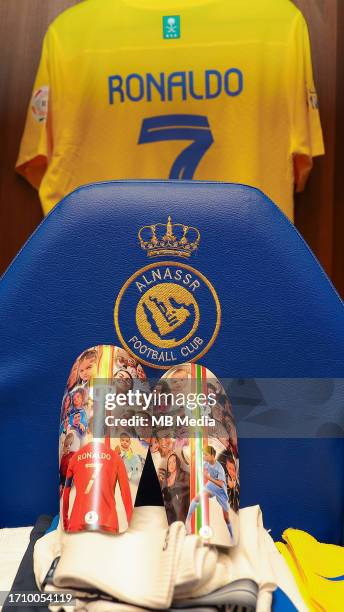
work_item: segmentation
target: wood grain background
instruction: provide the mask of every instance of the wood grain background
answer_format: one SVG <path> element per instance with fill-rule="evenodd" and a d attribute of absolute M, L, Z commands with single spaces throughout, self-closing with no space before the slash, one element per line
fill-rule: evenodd
<path fill-rule="evenodd" d="M 305 192 L 296 197 L 296 225 L 319 259 L 341 294 L 344 296 L 344 171 L 343 163 L 344 121 L 343 113 L 344 91 L 343 67 L 344 63 L 344 2 L 340 0 L 294 0 L 307 19 L 310 31 L 315 78 L 319 96 L 321 116 L 327 156 L 315 160 L 314 167 Z M 48 26 L 55 16 L 78 1 L 74 0 L 0 0 L 0 244 L 0 272 L 4 271 L 24 242 L 42 219 L 41 207 L 36 191 L 14 172 L 14 168 L 34 79 L 40 56 L 42 40 Z"/>

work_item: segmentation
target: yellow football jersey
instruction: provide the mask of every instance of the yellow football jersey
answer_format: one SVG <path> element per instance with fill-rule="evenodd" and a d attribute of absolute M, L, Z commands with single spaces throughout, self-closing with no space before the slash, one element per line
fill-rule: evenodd
<path fill-rule="evenodd" d="M 104 180 L 128 178 L 220 180 L 248 184 L 261 189 L 292 219 L 294 183 L 301 190 L 312 164 L 312 156 L 323 154 L 323 143 L 312 71 L 308 30 L 302 14 L 289 0 L 152 0 L 85 0 L 60 15 L 50 26 L 46 35 L 17 164 L 17 171 L 38 188 L 44 212 L 48 212 L 63 196 L 82 184 Z"/>
<path fill-rule="evenodd" d="M 276 542 L 277 549 L 282 554 L 290 569 L 308 610 L 316 612 L 335 612 L 343 609 L 344 605 L 344 547 L 336 545 L 318 542 L 315 538 L 306 532 L 300 530 L 289 528 L 281 535 L 286 543 Z"/>

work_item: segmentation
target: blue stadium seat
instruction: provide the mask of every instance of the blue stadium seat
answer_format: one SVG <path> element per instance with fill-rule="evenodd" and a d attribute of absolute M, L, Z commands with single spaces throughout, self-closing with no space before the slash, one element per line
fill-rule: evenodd
<path fill-rule="evenodd" d="M 221 324 L 216 338 L 210 338 L 216 315 L 211 295 L 205 296 L 200 308 L 202 333 L 210 336 L 209 344 L 200 361 L 220 377 L 243 378 L 344 377 L 344 306 L 315 258 L 298 233 L 273 203 L 260 192 L 247 186 L 222 183 L 165 181 L 118 181 L 85 186 L 75 191 L 59 203 L 34 233 L 4 275 L 0 288 L 1 325 L 0 366 L 1 440 L 0 453 L 2 502 L 0 506 L 0 525 L 15 526 L 33 523 L 39 513 L 55 513 L 57 506 L 57 456 L 58 420 L 62 393 L 71 364 L 84 348 L 100 344 L 118 344 L 133 333 L 136 303 L 134 293 L 126 294 L 126 311 L 122 308 L 119 339 L 114 324 L 114 305 L 121 288 L 136 271 L 153 263 L 163 265 L 167 255 L 150 258 L 138 239 L 139 228 L 157 223 L 176 222 L 197 228 L 201 239 L 189 257 L 173 256 L 172 260 L 192 267 L 214 286 L 221 306 Z M 320 540 L 341 543 L 344 511 L 344 440 L 340 436 L 317 439 L 244 439 L 240 441 L 241 503 L 247 505 L 259 503 L 262 507 L 266 526 L 271 527 L 274 537 L 279 537 L 283 529 L 290 526 L 307 530 Z M 156 377 L 160 372 L 146 366 L 146 372 Z M 146 478 L 146 498 L 149 502 L 149 483 Z M 149 243 L 149 228 L 143 240 Z"/>

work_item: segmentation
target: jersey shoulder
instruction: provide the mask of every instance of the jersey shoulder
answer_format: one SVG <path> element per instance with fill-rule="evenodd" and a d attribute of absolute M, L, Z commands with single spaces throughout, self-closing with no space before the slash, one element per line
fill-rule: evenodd
<path fill-rule="evenodd" d="M 62 35 L 67 32 L 70 33 L 76 30 L 81 31 L 84 25 L 88 25 L 95 32 L 98 28 L 99 24 L 103 22 L 106 17 L 115 16 L 118 12 L 118 3 L 114 1 L 102 0 L 99 3 L 99 0 L 84 0 L 60 13 L 51 23 L 49 28 Z"/>

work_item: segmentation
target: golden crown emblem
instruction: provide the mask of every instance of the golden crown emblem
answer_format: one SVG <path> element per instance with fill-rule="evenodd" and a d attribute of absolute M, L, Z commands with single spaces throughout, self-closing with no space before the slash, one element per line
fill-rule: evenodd
<path fill-rule="evenodd" d="M 197 248 L 200 241 L 200 233 L 198 229 L 194 227 L 178 223 L 173 223 L 169 215 L 167 223 L 158 223 L 141 227 L 138 233 L 138 238 L 140 242 L 141 248 L 147 252 L 148 257 L 167 256 L 178 256 L 184 258 L 188 258 Z"/>

